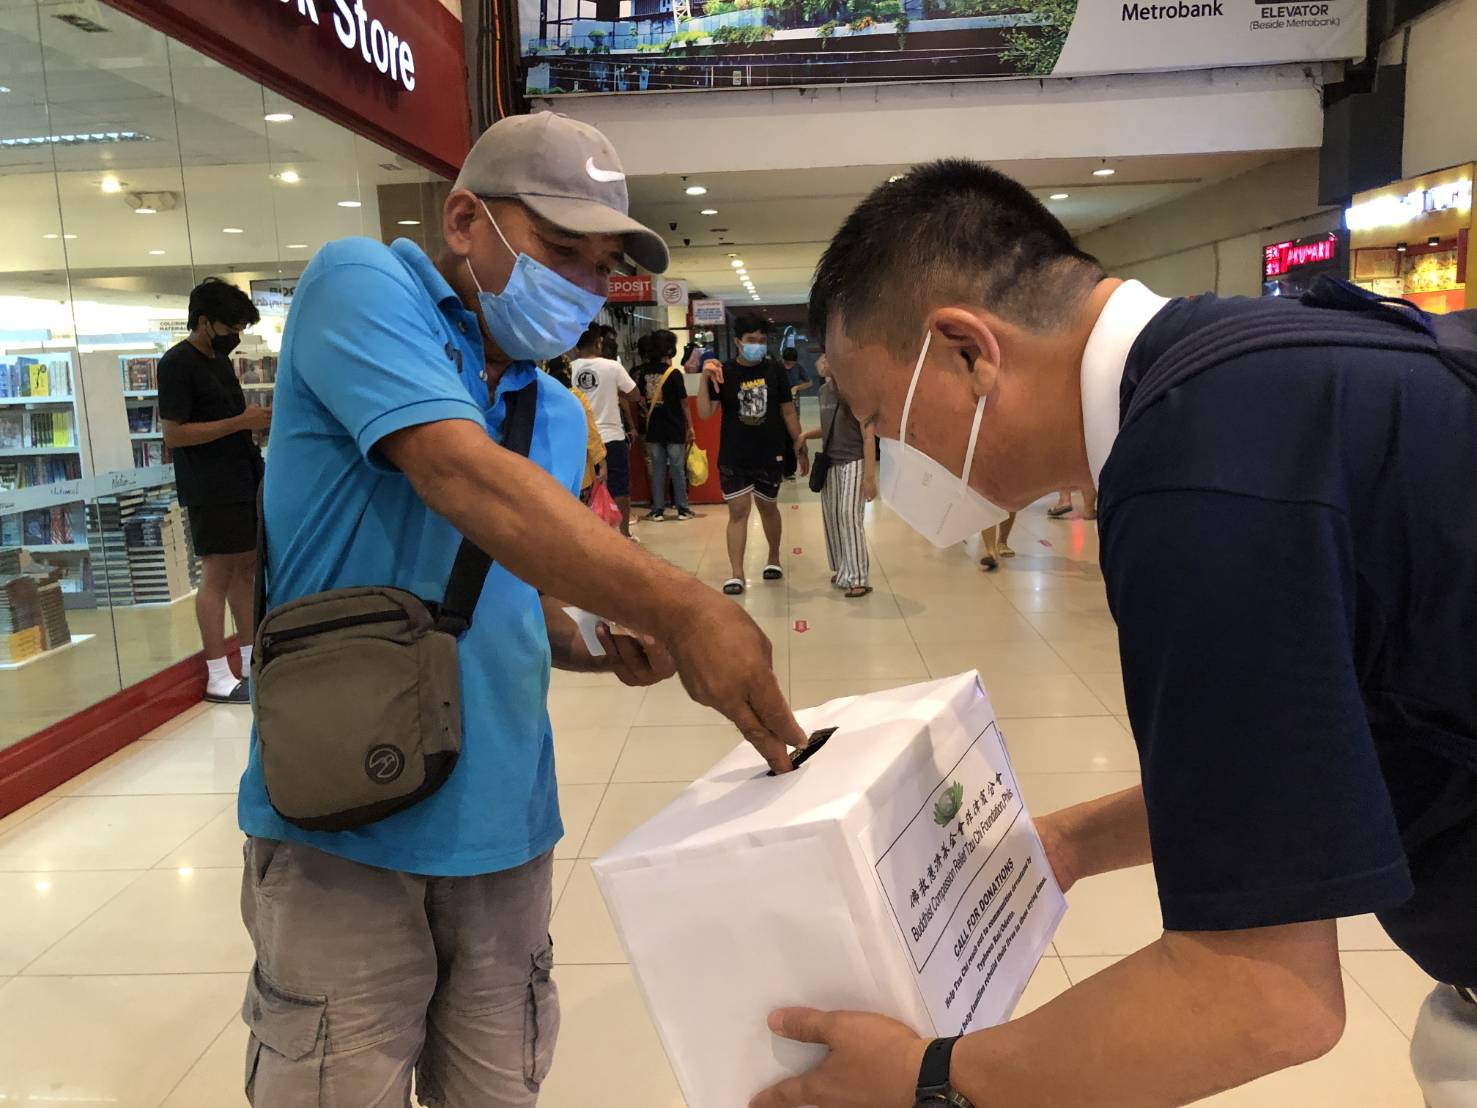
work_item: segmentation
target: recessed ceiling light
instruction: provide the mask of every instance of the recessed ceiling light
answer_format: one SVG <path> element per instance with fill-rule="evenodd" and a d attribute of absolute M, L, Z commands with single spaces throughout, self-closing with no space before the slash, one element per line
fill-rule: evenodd
<path fill-rule="evenodd" d="M 742 260 L 735 258 L 730 263 L 733 268 L 738 269 L 744 268 L 744 263 Z"/>
<path fill-rule="evenodd" d="M 718 214 L 718 210 L 713 208 L 705 208 L 700 210 L 700 214 L 704 216 L 712 216 Z"/>
<path fill-rule="evenodd" d="M 1050 199 L 1054 201 L 1064 200 L 1069 198 L 1069 194 L 1065 192 L 1051 193 Z"/>
<path fill-rule="evenodd" d="M 421 221 L 414 219 L 403 219 L 396 222 L 398 226 L 419 226 Z"/>
<path fill-rule="evenodd" d="M 289 184 L 295 184 L 301 182 L 301 176 L 297 171 L 289 169 L 280 172 L 277 176 L 280 181 Z"/>
<path fill-rule="evenodd" d="M 63 234 L 62 238 L 67 241 L 74 240 L 79 237 L 75 234 L 67 233 L 69 234 Z"/>
<path fill-rule="evenodd" d="M 754 294 L 751 298 L 755 301 L 759 301 L 761 298 L 758 294 Z"/>
<path fill-rule="evenodd" d="M 60 236 L 56 233 L 48 233 L 43 235 L 43 238 L 49 240 L 57 240 Z"/>
<path fill-rule="evenodd" d="M 309 244 L 301 243 L 294 243 L 292 244 L 286 244 L 286 249 L 307 249 Z"/>
<path fill-rule="evenodd" d="M 337 206 L 344 208 L 356 209 L 362 206 L 361 202 L 357 200 L 342 200 L 337 202 Z"/>
<path fill-rule="evenodd" d="M 149 255 L 154 256 L 160 256 L 165 255 L 166 251 L 159 249 L 156 249 L 148 251 Z"/>
<path fill-rule="evenodd" d="M 1104 167 L 1093 171 L 1093 176 L 1098 177 L 1108 177 L 1113 176 L 1116 172 L 1116 170 L 1110 167 Z"/>
<path fill-rule="evenodd" d="M 112 194 L 119 193 L 122 189 L 122 184 L 115 176 L 109 175 L 101 179 L 100 185 L 101 191 L 105 193 Z"/>
<path fill-rule="evenodd" d="M 731 258 L 735 258 L 737 255 L 733 253 L 729 253 L 728 252 L 727 257 Z"/>
<path fill-rule="evenodd" d="M 740 268 L 735 271 L 740 277 L 744 277 L 748 276 L 748 272 L 746 268 Z"/>
<path fill-rule="evenodd" d="M 692 185 L 685 189 L 686 194 L 690 196 L 698 196 L 705 195 L 708 191 L 705 186 L 697 185 Z"/>
<path fill-rule="evenodd" d="M 150 215 L 157 214 L 157 209 L 147 206 L 142 206 L 135 209 L 135 214 L 144 215 Z"/>
<path fill-rule="evenodd" d="M 294 117 L 292 113 L 284 112 L 271 112 L 264 115 L 264 120 L 269 123 L 280 123 L 292 121 Z"/>
<path fill-rule="evenodd" d="M 7 86 L 0 85 L 0 94 L 10 93 L 13 90 Z"/>
<path fill-rule="evenodd" d="M 233 227 L 222 227 L 222 233 L 235 235 L 244 233 L 244 229 Z"/>

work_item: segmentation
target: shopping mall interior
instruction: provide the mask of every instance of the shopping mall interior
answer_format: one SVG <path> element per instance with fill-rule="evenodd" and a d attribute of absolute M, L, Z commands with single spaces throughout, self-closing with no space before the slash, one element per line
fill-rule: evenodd
<path fill-rule="evenodd" d="M 644 333 L 665 326 L 684 343 L 707 330 L 720 357 L 734 353 L 733 313 L 758 308 L 813 383 L 823 336 L 810 333 L 806 306 L 817 261 L 846 216 L 876 187 L 938 157 L 979 158 L 1023 182 L 1113 276 L 1137 279 L 1165 296 L 1296 297 L 1326 274 L 1440 314 L 1465 309 L 1477 143 L 1477 0 L 1340 0 L 1325 42 L 1307 28 L 1240 41 L 1187 24 L 1135 28 L 1165 41 L 1091 64 L 1071 38 L 1056 70 L 972 76 L 949 69 L 984 34 L 980 58 L 1000 66 L 1050 30 L 1049 4 L 838 4 L 820 34 L 776 20 L 784 5 L 584 0 L 507 11 L 485 0 L 379 0 L 367 7 L 418 50 L 415 79 L 388 86 L 367 32 L 362 56 L 314 0 L 0 0 L 0 627 L 0 1103 L 202 1108 L 242 1105 L 249 1031 L 240 1014 L 254 951 L 241 922 L 242 843 L 235 798 L 252 737 L 250 707 L 202 704 L 205 671 L 194 603 L 201 573 L 158 412 L 158 358 L 185 335 L 190 289 L 216 275 L 245 291 L 262 315 L 231 358 L 245 397 L 269 408 L 297 278 L 323 245 L 350 235 L 441 250 L 442 207 L 473 134 L 507 112 L 557 110 L 602 130 L 624 162 L 632 214 L 670 245 L 669 282 L 630 280 L 602 311 L 628 368 Z M 1010 556 L 986 572 L 978 542 L 937 550 L 878 500 L 864 511 L 873 592 L 852 600 L 832 588 L 820 499 L 801 479 L 782 486 L 783 580 L 764 581 L 760 519 L 752 519 L 744 607 L 771 639 L 779 685 L 797 709 L 978 670 L 1028 810 L 1041 814 L 1138 784 L 1139 762 L 1093 520 L 1081 493 L 1064 516 L 1047 497 L 1019 515 Z M 553 938 L 563 1018 L 555 1061 L 538 1102 L 546 1108 L 685 1108 L 683 1092 L 591 867 L 740 744 L 734 726 L 671 680 L 647 689 L 555 670 L 548 698 L 564 836 L 554 852 Z M 1367 914 L 1338 920 L 1346 1030 L 1325 1056 L 1212 1097 L 1215 1105 L 1418 1108 L 1424 1101 L 1408 1060 L 1418 1012 L 1434 984 Z M 1080 883 L 1014 1011 L 1023 1016 L 1159 937 L 1163 929 L 1152 866 Z M 717 477 L 694 491 L 694 521 L 641 522 L 649 480 L 637 462 L 635 539 L 709 589 L 730 577 Z M 910 11 L 916 51 L 936 39 L 945 63 L 875 75 L 884 51 L 907 55 Z M 717 37 L 654 43 L 645 20 L 665 19 Z M 645 71 L 660 59 L 700 84 L 659 92 Z M 551 60 L 581 74 L 567 91 L 532 82 Z M 821 426 L 813 388 L 797 401 L 802 424 Z M 778 53 L 806 36 L 822 40 L 797 64 Z M 838 77 L 867 48 L 868 76 Z M 631 26 L 629 51 L 603 29 Z M 716 418 L 698 437 L 716 447 Z"/>

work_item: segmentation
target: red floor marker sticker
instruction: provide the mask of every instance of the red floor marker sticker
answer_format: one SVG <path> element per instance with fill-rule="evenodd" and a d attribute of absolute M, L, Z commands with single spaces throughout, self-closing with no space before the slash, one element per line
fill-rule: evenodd
<path fill-rule="evenodd" d="M 807 620 L 803 619 L 797 619 L 794 624 L 794 630 L 798 633 L 806 633 L 810 628 Z"/>
<path fill-rule="evenodd" d="M 1040 544 L 1048 548 L 1052 547 L 1052 543 L 1049 540 L 1041 539 Z"/>
<path fill-rule="evenodd" d="M 790 506 L 791 510 L 799 510 L 800 504 L 793 504 Z"/>
<path fill-rule="evenodd" d="M 799 547 L 795 547 L 792 551 L 793 555 L 798 556 L 803 555 L 803 548 Z"/>

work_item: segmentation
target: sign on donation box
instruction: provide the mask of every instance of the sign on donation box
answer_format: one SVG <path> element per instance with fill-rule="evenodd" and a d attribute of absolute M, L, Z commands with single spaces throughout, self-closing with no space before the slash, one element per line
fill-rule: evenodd
<path fill-rule="evenodd" d="M 797 714 L 812 739 L 795 772 L 773 778 L 753 748 L 742 745 L 593 865 L 596 878 L 689 1108 L 744 1108 L 755 1092 L 819 1063 L 826 1048 L 782 1041 L 766 1029 L 770 1010 L 792 1005 L 882 1012 L 929 1036 L 960 1034 L 1008 1019 L 1066 908 L 1019 790 L 989 698 L 975 672 L 944 680 L 835 701 Z"/>
<path fill-rule="evenodd" d="M 689 290 L 687 281 L 683 279 L 664 279 L 658 283 L 656 298 L 658 303 L 668 307 L 682 307 L 687 305 L 689 301 Z"/>

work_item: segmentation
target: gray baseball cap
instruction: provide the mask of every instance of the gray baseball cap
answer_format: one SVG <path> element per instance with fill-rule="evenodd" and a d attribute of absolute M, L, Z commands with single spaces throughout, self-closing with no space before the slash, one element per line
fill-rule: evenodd
<path fill-rule="evenodd" d="M 542 217 L 568 231 L 583 234 L 622 234 L 627 255 L 653 273 L 664 273 L 669 263 L 669 249 L 661 236 L 630 217 L 625 173 L 610 141 L 594 127 L 561 114 L 544 112 L 503 118 L 485 131 L 471 148 L 454 186 L 485 198 L 515 198 Z"/>

